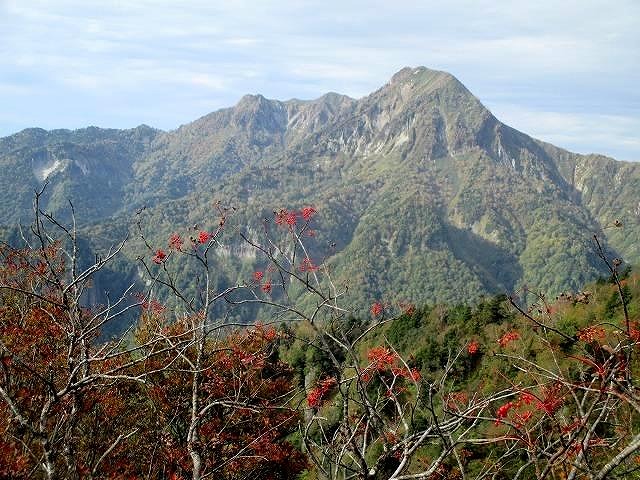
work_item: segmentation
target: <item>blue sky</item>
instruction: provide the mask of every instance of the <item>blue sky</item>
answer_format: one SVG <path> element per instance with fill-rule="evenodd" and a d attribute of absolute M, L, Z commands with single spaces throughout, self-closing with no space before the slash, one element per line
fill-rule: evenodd
<path fill-rule="evenodd" d="M 502 121 L 536 137 L 577 152 L 599 152 L 624 160 L 640 160 L 640 1 L 404 1 L 343 1 L 127 0 L 0 0 L 0 137 L 27 127 L 76 128 L 91 125 L 125 128 L 143 123 L 169 130 L 216 109 L 233 105 L 245 93 L 261 93 L 270 98 L 314 98 L 331 90 L 360 98 L 383 85 L 400 67 L 421 65 L 454 73 Z"/>

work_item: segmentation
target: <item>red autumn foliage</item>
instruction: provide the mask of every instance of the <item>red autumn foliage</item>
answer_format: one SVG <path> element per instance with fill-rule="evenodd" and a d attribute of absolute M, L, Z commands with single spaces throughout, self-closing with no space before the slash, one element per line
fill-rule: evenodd
<path fill-rule="evenodd" d="M 535 401 L 536 397 L 531 393 L 527 391 L 522 391 L 520 394 L 520 402 L 525 405 L 530 405 Z"/>
<path fill-rule="evenodd" d="M 530 410 L 523 410 L 525 411 L 515 413 L 515 424 L 516 428 L 522 428 L 525 424 L 529 422 L 533 416 L 533 412 Z"/>
<path fill-rule="evenodd" d="M 190 478 L 193 465 L 182 430 L 190 417 L 190 384 L 184 380 L 197 352 L 197 343 L 186 340 L 193 333 L 188 323 L 199 318 L 184 318 L 182 322 L 164 323 L 168 308 L 146 294 L 135 295 L 143 312 L 133 356 L 118 346 L 98 341 L 100 316 L 72 301 L 67 294 L 64 258 L 57 244 L 43 251 L 0 248 L 0 386 L 4 394 L 0 401 L 0 478 L 43 478 L 50 474 L 57 478 Z M 204 409 L 197 425 L 204 475 L 222 468 L 221 478 L 253 477 L 268 478 L 293 478 L 307 466 L 306 457 L 284 438 L 298 425 L 298 412 L 287 405 L 286 399 L 292 389 L 293 371 L 276 357 L 274 342 L 279 339 L 275 328 L 258 325 L 243 331 L 227 333 L 218 340 L 204 343 L 203 358 L 206 365 L 200 383 L 199 403 Z M 83 378 L 73 367 L 85 356 L 93 359 Z M 154 256 L 160 263 L 167 258 L 163 250 Z M 134 379 L 145 378 L 144 387 Z M 75 341 L 75 331 L 84 342 Z"/>
<path fill-rule="evenodd" d="M 553 415 L 560 407 L 564 403 L 564 398 L 562 394 L 563 387 L 560 383 L 556 383 L 542 388 L 542 394 L 540 400 L 537 402 L 536 407 L 549 415 Z"/>
<path fill-rule="evenodd" d="M 588 343 L 598 339 L 602 339 L 605 337 L 606 333 L 604 328 L 599 326 L 591 326 L 580 330 L 577 334 L 577 337 L 581 340 Z"/>
<path fill-rule="evenodd" d="M 384 306 L 380 302 L 376 302 L 371 305 L 370 309 L 371 313 L 374 317 L 376 317 L 382 314 L 384 310 Z"/>
<path fill-rule="evenodd" d="M 512 342 L 519 339 L 520 338 L 520 334 L 516 331 L 511 331 L 504 333 L 498 340 L 498 342 L 501 347 L 505 347 L 508 345 Z"/>
<path fill-rule="evenodd" d="M 307 398 L 307 403 L 310 407 L 317 408 L 326 400 L 326 396 L 337 384 L 336 378 L 330 377 L 319 381 L 315 387 L 308 393 Z"/>
<path fill-rule="evenodd" d="M 170 235 L 168 243 L 169 248 L 173 250 L 180 251 L 182 250 L 183 245 L 184 241 L 178 233 L 174 233 Z"/>
<path fill-rule="evenodd" d="M 514 407 L 514 403 L 510 401 L 502 405 L 497 409 L 496 416 L 495 424 L 496 426 L 501 424 L 504 418 L 506 418 L 510 410 Z"/>
<path fill-rule="evenodd" d="M 393 365 L 397 358 L 396 354 L 387 348 L 382 346 L 371 348 L 367 354 L 367 358 L 371 363 L 371 367 L 379 371 L 385 370 Z"/>
<path fill-rule="evenodd" d="M 422 377 L 420 371 L 416 368 L 408 368 L 396 353 L 385 347 L 381 346 L 369 349 L 367 356 L 370 363 L 361 370 L 360 377 L 365 384 L 371 381 L 374 375 L 386 380 L 389 387 L 385 395 L 388 397 L 394 396 L 406 391 L 406 387 L 402 386 L 399 380 L 405 379 L 416 383 L 420 381 Z"/>
<path fill-rule="evenodd" d="M 139 460 L 148 454 L 146 441 L 137 437 L 134 443 L 114 443 L 120 435 L 133 439 L 136 431 L 141 431 L 140 417 L 130 415 L 130 411 L 139 407 L 138 400 L 142 398 L 136 384 L 118 386 L 96 381 L 100 375 L 112 375 L 116 371 L 124 372 L 123 364 L 131 360 L 128 355 L 115 353 L 109 357 L 99 356 L 96 342 L 100 317 L 76 304 L 65 288 L 65 282 L 56 279 L 65 278 L 65 267 L 59 246 L 37 250 L 0 248 L 0 338 L 3 366 L 0 384 L 3 393 L 0 411 L 0 478 L 30 478 L 49 471 L 60 472 L 60 478 L 84 477 L 92 473 L 105 478 L 122 478 L 143 475 L 147 467 Z M 73 370 L 80 358 L 102 358 L 92 363 L 91 371 Z M 113 444 L 107 461 L 97 462 L 96 452 L 106 452 Z M 73 443 L 73 456 L 63 454 L 69 445 L 69 438 L 83 439 Z M 86 342 L 75 342 L 72 333 L 82 337 Z M 42 261 L 48 266 L 43 270 L 40 266 Z"/>
<path fill-rule="evenodd" d="M 301 263 L 300 267 L 299 265 L 299 270 L 302 272 L 312 272 L 317 271 L 319 267 L 315 265 L 314 264 L 308 257 L 305 257 Z"/>
<path fill-rule="evenodd" d="M 278 335 L 274 329 L 259 325 L 254 328 L 227 334 L 221 340 L 207 343 L 201 355 L 207 368 L 204 372 L 198 401 L 205 413 L 198 424 L 199 451 L 203 459 L 202 475 L 222 469 L 229 472 L 222 478 L 231 478 L 260 475 L 268 477 L 267 472 L 285 472 L 292 477 L 306 467 L 305 457 L 285 440 L 286 435 L 296 428 L 299 413 L 287 406 L 283 400 L 292 388 L 293 370 L 275 357 L 273 342 Z M 189 421 L 189 402 L 185 402 L 191 395 L 190 384 L 185 382 L 182 373 L 198 352 L 194 349 L 189 349 L 183 352 L 184 360 L 174 362 L 170 367 L 150 376 L 148 391 L 161 428 L 155 435 L 164 435 L 166 440 L 161 446 L 168 470 L 180 473 L 188 470 L 190 460 L 185 438 L 179 434 L 180 426 Z M 145 367 L 151 370 L 165 364 L 172 357 L 170 349 L 165 355 L 159 355 Z M 173 334 L 184 332 L 189 322 L 172 326 Z"/>
<path fill-rule="evenodd" d="M 402 303 L 399 303 L 400 310 L 401 309 L 403 314 L 406 315 L 413 315 L 416 311 L 416 307 L 414 304 L 410 303 L 405 303 L 401 302 Z"/>
<path fill-rule="evenodd" d="M 155 253 L 152 259 L 153 263 L 157 264 L 161 264 L 162 263 L 166 260 L 167 256 L 166 252 L 162 249 L 158 249 Z"/>
<path fill-rule="evenodd" d="M 640 342 L 640 324 L 637 322 L 630 322 L 629 335 L 630 339 L 634 342 Z"/>
<path fill-rule="evenodd" d="M 305 221 L 309 221 L 317 212 L 317 211 L 314 207 L 308 206 L 303 208 L 302 209 L 300 213 L 302 217 Z"/>
<path fill-rule="evenodd" d="M 198 243 L 203 244 L 208 243 L 211 239 L 213 236 L 210 232 L 206 231 L 200 231 L 197 239 Z"/>
<path fill-rule="evenodd" d="M 343 325 L 345 310 L 337 307 L 338 294 L 321 292 L 320 274 L 306 277 L 304 286 L 326 306 L 336 301 L 335 316 L 300 314 L 316 337 L 308 343 L 331 361 L 330 374 L 320 380 L 306 395 L 306 406 L 316 409 L 326 406 L 327 416 L 305 410 L 304 390 L 295 388 L 293 369 L 280 360 L 279 345 L 293 338 L 261 324 L 237 330 L 214 322 L 219 312 L 212 307 L 208 260 L 202 249 L 182 252 L 182 239 L 175 233 L 169 239 L 170 254 L 158 249 L 152 261 L 161 265 L 169 256 L 187 255 L 202 262 L 206 287 L 193 296 L 178 292 L 169 268 L 155 269 L 152 275 L 184 302 L 182 310 L 155 300 L 149 292 L 140 295 L 141 319 L 132 351 L 123 339 L 111 343 L 98 339 L 103 313 L 80 307 L 81 292 L 74 297 L 74 277 L 67 272 L 59 245 L 39 251 L 2 249 L 0 272 L 0 406 L 0 474 L 0 478 L 170 478 L 273 479 L 294 478 L 308 466 L 307 458 L 320 465 L 310 476 L 322 476 L 323 469 L 348 472 L 355 478 L 471 478 L 474 470 L 464 471 L 467 463 L 482 456 L 504 459 L 504 463 L 483 462 L 481 476 L 511 475 L 525 457 L 532 462 L 521 478 L 542 471 L 541 478 L 570 477 L 585 471 L 590 478 L 609 478 L 609 459 L 595 448 L 615 446 L 617 457 L 634 458 L 638 394 L 632 381 L 636 362 L 632 341 L 637 341 L 637 325 L 626 316 L 626 334 L 611 334 L 620 344 L 594 342 L 607 336 L 603 328 L 590 326 L 577 332 L 582 345 L 547 322 L 551 309 L 540 308 L 534 331 L 544 348 L 527 341 L 532 353 L 517 354 L 517 346 L 495 354 L 518 368 L 499 393 L 489 391 L 496 385 L 475 385 L 466 393 L 453 390 L 470 368 L 476 368 L 484 358 L 464 359 L 464 352 L 475 356 L 481 347 L 476 339 L 466 345 L 449 336 L 448 360 L 443 374 L 435 366 L 424 383 L 419 370 L 408 364 L 443 359 L 441 351 L 403 360 L 390 344 L 367 350 L 368 366 L 360 367 L 369 339 L 356 343 L 394 318 Z M 297 246 L 293 250 L 264 248 L 270 266 L 253 274 L 254 283 L 242 286 L 250 297 L 233 297 L 234 286 L 217 296 L 236 307 L 246 301 L 260 303 L 258 288 L 271 294 L 271 277 L 278 278 L 278 293 L 262 303 L 274 307 L 287 293 L 301 255 L 300 272 L 318 269 Z M 308 222 L 316 212 L 312 206 L 276 214 L 276 223 L 289 229 L 284 237 L 301 243 L 307 224 L 297 231 L 293 228 L 301 218 Z M 497 341 L 502 348 L 521 337 L 518 331 L 508 331 Z M 292 432 L 300 432 L 306 455 L 287 440 Z M 375 318 L 385 313 L 385 306 L 377 301 L 370 309 Z M 559 363 L 536 364 L 536 355 L 548 355 Z M 200 232 L 197 243 L 208 243 L 217 233 Z M 284 264 L 277 262 L 290 251 L 294 251 Z M 283 313 L 296 310 L 283 303 Z M 569 356 L 567 349 L 582 350 Z"/>
<path fill-rule="evenodd" d="M 275 224 L 282 226 L 287 226 L 292 229 L 297 223 L 298 215 L 295 211 L 290 211 L 286 209 L 281 209 L 280 211 L 275 213 Z"/>

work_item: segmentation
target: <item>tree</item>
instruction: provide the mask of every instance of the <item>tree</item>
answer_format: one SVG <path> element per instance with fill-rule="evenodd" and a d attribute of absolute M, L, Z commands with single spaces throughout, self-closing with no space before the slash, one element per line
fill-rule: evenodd
<path fill-rule="evenodd" d="M 297 411 L 289 406 L 291 370 L 276 358 L 277 333 L 271 328 L 254 328 L 233 333 L 224 317 L 216 319 L 212 309 L 218 302 L 277 304 L 255 295 L 256 284 L 238 285 L 215 292 L 210 283 L 210 251 L 219 243 L 225 221 L 222 216 L 216 233 L 201 231 L 188 250 L 176 235 L 169 239 L 170 254 L 161 248 L 153 251 L 150 263 L 141 259 L 151 279 L 149 290 L 131 299 L 132 285 L 123 295 L 105 305 L 88 308 L 82 302 L 96 275 L 123 250 L 124 242 L 82 269 L 79 234 L 39 209 L 40 191 L 35 198 L 35 221 L 22 249 L 4 245 L 0 250 L 0 356 L 2 371 L 0 386 L 0 423 L 4 428 L 0 448 L 6 455 L 0 463 L 1 473 L 11 477 L 78 478 L 121 478 L 147 475 L 201 478 L 214 472 L 233 478 L 243 472 L 272 478 L 295 474 L 305 467 L 305 458 L 282 438 L 296 427 Z M 173 254 L 192 257 L 202 268 L 202 283 L 197 283 L 194 297 L 177 287 L 174 274 L 165 267 Z M 142 309 L 142 318 L 135 339 L 126 334 L 107 342 L 100 338 L 101 329 L 133 309 Z M 171 315 L 152 293 L 160 285 L 174 300 Z M 253 298 L 237 301 L 230 294 L 242 291 L 253 292 Z M 268 295 L 266 283 L 257 288 Z"/>
<path fill-rule="evenodd" d="M 495 403 L 507 397 L 510 391 L 504 390 L 484 395 L 479 392 L 470 395 L 453 390 L 449 377 L 466 350 L 453 352 L 443 370 L 432 379 L 427 379 L 389 344 L 381 345 L 368 349 L 365 362 L 361 357 L 362 346 L 372 332 L 383 324 L 395 321 L 398 317 L 391 317 L 374 323 L 361 332 L 336 331 L 326 334 L 342 353 L 343 361 L 336 365 L 338 376 L 322 379 L 308 392 L 307 401 L 310 410 L 303 431 L 303 439 L 306 450 L 322 478 L 335 479 L 361 478 L 366 479 L 394 479 L 429 478 L 440 473 L 449 474 L 459 465 L 458 472 L 464 471 L 466 445 L 496 443 L 503 441 L 480 431 L 479 426 L 492 418 L 490 410 Z M 374 306 L 371 311 L 379 315 L 379 309 Z"/>
<path fill-rule="evenodd" d="M 140 349 L 144 356 L 154 360 L 146 363 L 144 373 L 153 387 L 149 390 L 154 407 L 163 420 L 162 429 L 167 439 L 162 448 L 171 460 L 166 471 L 197 480 L 213 474 L 234 478 L 242 474 L 258 475 L 262 478 L 287 478 L 306 467 L 304 456 L 283 439 L 297 424 L 298 412 L 292 403 L 295 393 L 291 388 L 292 370 L 277 359 L 274 342 L 278 333 L 270 326 L 248 329 L 243 325 L 236 325 L 241 331 L 234 331 L 228 319 L 232 310 L 253 304 L 267 307 L 283 321 L 313 320 L 324 311 L 337 308 L 332 293 L 323 293 L 317 270 L 301 239 L 310 229 L 310 222 L 316 211 L 312 206 L 297 211 L 281 210 L 274 214 L 275 236 L 265 226 L 262 239 L 252 239 L 240 232 L 243 242 L 262 256 L 267 268 L 254 272 L 252 280 L 216 289 L 212 284 L 216 250 L 222 248 L 231 210 L 217 204 L 218 219 L 215 231 L 198 230 L 187 237 L 174 232 L 168 240 L 169 251 L 151 246 L 142 232 L 147 248 L 153 254 L 151 262 L 140 259 L 152 282 L 151 289 L 158 287 L 169 293 L 173 303 L 172 319 L 167 321 L 160 307 L 142 323 L 137 343 L 152 347 Z M 180 280 L 170 266 L 174 259 L 190 259 L 198 273 L 192 274 L 194 288 L 188 293 L 180 287 Z M 322 300 L 309 314 L 304 311 L 289 290 L 301 288 Z M 216 309 L 222 302 L 230 310 Z M 185 460 L 186 451 L 191 461 Z"/>
<path fill-rule="evenodd" d="M 310 476 L 329 479 L 543 478 L 627 478 L 636 472 L 640 444 L 640 396 L 637 385 L 640 327 L 629 302 L 635 293 L 620 272 L 622 262 L 609 256 L 595 236 L 596 251 L 611 273 L 611 284 L 600 286 L 607 301 L 603 321 L 583 313 L 570 319 L 566 308 L 590 304 L 592 292 L 569 294 L 550 303 L 541 293 L 533 305 L 521 305 L 517 295 L 491 300 L 475 310 L 458 306 L 453 317 L 443 305 L 422 311 L 436 314 L 438 329 L 455 320 L 464 325 L 431 340 L 428 356 L 401 355 L 398 340 L 422 327 L 412 306 L 373 301 L 369 318 L 356 319 L 345 303 L 346 287 L 336 287 L 330 266 L 312 245 L 316 208 L 280 209 L 257 230 L 229 227 L 231 210 L 217 204 L 213 229 L 194 228 L 171 235 L 157 246 L 145 233 L 141 217 L 137 225 L 148 254 L 138 257 L 147 281 L 142 292 L 132 295 L 134 284 L 123 295 L 97 306 L 85 303 L 94 278 L 123 251 L 124 241 L 87 264 L 75 226 L 67 227 L 39 209 L 40 191 L 35 198 L 35 219 L 22 247 L 0 246 L 0 464 L 0 476 L 11 478 L 240 478 L 293 478 L 307 468 Z M 227 242 L 241 242 L 252 254 L 257 269 L 248 277 L 224 285 L 213 282 L 218 259 L 231 251 Z M 110 341 L 100 337 L 101 331 L 119 318 L 136 310 L 140 318 L 135 327 Z M 250 326 L 236 321 L 246 309 L 257 307 L 264 321 Z M 302 379 L 283 359 L 294 346 L 302 351 L 295 362 Z"/>
<path fill-rule="evenodd" d="M 0 400 L 5 408 L 0 411 L 0 423 L 5 427 L 0 446 L 4 452 L 10 452 L 1 463 L 4 474 L 15 477 L 76 478 L 93 476 L 103 472 L 108 465 L 104 456 L 117 452 L 123 441 L 137 433 L 136 421 L 122 422 L 120 429 L 94 436 L 90 442 L 85 441 L 91 422 L 103 420 L 106 411 L 122 400 L 114 386 L 125 380 L 140 380 L 128 372 L 138 361 L 131 356 L 134 349 L 124 347 L 123 339 L 112 342 L 96 342 L 102 328 L 136 306 L 127 302 L 124 296 L 92 309 L 86 308 L 81 301 L 94 276 L 122 251 L 122 243 L 86 267 L 81 266 L 78 238 L 75 224 L 69 229 L 38 208 L 42 191 L 35 196 L 35 219 L 23 249 L 0 245 L 0 357 L 2 369 L 0 377 Z"/>

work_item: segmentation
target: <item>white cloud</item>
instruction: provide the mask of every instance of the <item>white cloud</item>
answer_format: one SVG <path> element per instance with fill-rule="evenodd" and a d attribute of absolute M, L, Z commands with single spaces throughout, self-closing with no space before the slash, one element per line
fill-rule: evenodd
<path fill-rule="evenodd" d="M 640 161 L 640 155 L 633 156 L 633 152 L 640 152 L 640 118 L 620 115 L 612 115 L 593 113 L 588 113 L 545 111 L 531 109 L 517 105 L 502 104 L 488 105 L 499 120 L 534 137 L 579 153 L 608 153 L 620 160 Z"/>
<path fill-rule="evenodd" d="M 189 77 L 187 81 L 193 85 L 208 88 L 206 89 L 220 90 L 224 89 L 226 85 L 225 79 L 220 76 L 208 74 L 196 74 Z"/>
<path fill-rule="evenodd" d="M 525 2 L 491 0 L 413 1 L 409 0 L 293 1 L 256 2 L 247 0 L 212 2 L 207 0 L 100 2 L 93 0 L 0 0 L 0 85 L 0 104 L 9 105 L 9 85 L 22 86 L 51 99 L 50 108 L 20 113 L 34 124 L 54 123 L 57 110 L 80 111 L 86 109 L 95 125 L 111 118 L 129 126 L 144 122 L 169 128 L 198 115 L 209 105 L 230 105 L 245 92 L 260 93 L 278 98 L 315 97 L 332 90 L 360 98 L 378 87 L 404 65 L 419 65 L 451 71 L 487 104 L 511 104 L 529 112 L 518 117 L 526 129 L 540 123 L 554 120 L 543 112 L 578 112 L 584 129 L 588 129 L 589 119 L 615 116 L 640 119 L 640 99 L 636 87 L 640 80 L 640 3 L 632 0 L 584 2 L 580 0 Z M 615 135 L 616 141 L 602 142 L 627 158 L 640 156 L 632 129 L 621 125 L 601 135 Z M 171 110 L 167 108 L 160 118 L 153 105 L 165 103 L 168 96 L 175 100 Z M 571 142 L 596 137 L 574 133 Z M 0 132 L 9 133 L 9 124 L 2 122 Z M 140 105 L 126 111 L 121 105 Z"/>
<path fill-rule="evenodd" d="M 0 83 L 0 96 L 6 95 L 7 96 L 24 96 L 28 95 L 32 93 L 32 89 L 28 86 L 14 83 Z"/>
<path fill-rule="evenodd" d="M 256 45 L 260 43 L 260 39 L 256 38 L 246 37 L 233 37 L 229 38 L 225 38 L 221 43 L 232 46 L 245 47 L 251 47 Z"/>

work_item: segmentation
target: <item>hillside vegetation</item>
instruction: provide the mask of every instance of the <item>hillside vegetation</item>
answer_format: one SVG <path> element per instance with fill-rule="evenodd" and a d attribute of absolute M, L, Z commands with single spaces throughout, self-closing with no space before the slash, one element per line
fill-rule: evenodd
<path fill-rule="evenodd" d="M 199 223 L 202 228 L 213 228 L 212 205 L 218 201 L 239 211 L 235 219 L 240 230 L 253 223 L 252 219 L 286 207 L 314 205 L 323 220 L 314 254 L 331 263 L 337 282 L 350 282 L 350 299 L 364 312 L 371 296 L 416 302 L 457 302 L 516 290 L 526 284 L 555 295 L 566 289 L 575 290 L 604 273 L 595 257 L 589 240 L 594 232 L 617 256 L 632 264 L 640 262 L 636 239 L 640 233 L 640 166 L 596 155 L 578 155 L 539 141 L 500 123 L 453 75 L 421 67 L 402 69 L 382 88 L 359 100 L 331 93 L 314 100 L 273 101 L 258 95 L 246 95 L 236 106 L 211 113 L 169 133 L 143 126 L 130 130 L 105 130 L 93 127 L 75 131 L 30 129 L 0 140 L 0 185 L 3 191 L 0 223 L 10 229 L 19 221 L 28 222 L 33 191 L 45 180 L 49 183 L 42 201 L 46 210 L 68 220 L 70 198 L 73 202 L 86 239 L 101 249 L 127 235 L 137 237 L 136 212 L 145 207 L 144 218 L 158 242 L 176 229 Z M 231 284 L 239 278 L 238 264 L 247 263 L 235 238 L 223 270 L 231 273 Z M 137 273 L 119 270 L 123 285 Z M 613 228 L 615 221 L 625 224 L 624 230 Z M 140 252 L 135 247 L 128 253 L 132 259 Z"/>
<path fill-rule="evenodd" d="M 217 228 L 208 230 L 177 230 L 159 245 L 140 229 L 142 247 L 137 266 L 146 288 L 109 295 L 107 303 L 86 306 L 99 276 L 109 272 L 113 262 L 126 260 L 123 243 L 96 255 L 89 264 L 80 252 L 88 247 L 77 233 L 38 208 L 26 247 L 0 246 L 0 452 L 0 476 L 8 478 L 163 478 L 200 480 L 208 477 L 272 479 L 457 479 L 636 478 L 640 443 L 640 393 L 636 387 L 640 370 L 640 278 L 594 239 L 597 256 L 611 274 L 584 289 L 551 297 L 532 291 L 449 305 L 442 303 L 420 306 L 373 296 L 366 314 L 358 314 L 350 305 L 349 286 L 335 284 L 331 267 L 311 256 L 319 214 L 314 207 L 277 211 L 244 239 L 243 257 L 260 268 L 246 271 L 243 282 L 220 283 L 220 259 L 231 256 L 224 238 L 234 233 L 232 210 L 216 204 Z M 134 326 L 122 335 L 103 336 L 112 323 L 134 316 Z M 253 325 L 243 324 L 253 311 L 260 320 Z M 526 304 L 524 294 L 537 300 Z"/>

